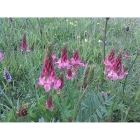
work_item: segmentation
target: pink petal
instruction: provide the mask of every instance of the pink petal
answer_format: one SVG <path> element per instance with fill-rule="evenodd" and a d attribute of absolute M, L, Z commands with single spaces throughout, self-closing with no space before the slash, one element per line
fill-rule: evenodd
<path fill-rule="evenodd" d="M 55 60 L 56 59 L 56 55 L 52 55 L 52 59 Z"/>
<path fill-rule="evenodd" d="M 39 86 L 43 86 L 45 82 L 45 77 L 41 77 L 40 75 L 39 80 L 40 81 L 36 84 Z"/>
<path fill-rule="evenodd" d="M 54 81 L 54 86 L 52 87 L 56 90 L 58 90 L 61 85 L 61 80 L 59 79 Z"/>
<path fill-rule="evenodd" d="M 51 85 L 47 83 L 47 84 L 44 85 L 45 92 L 49 92 L 51 89 Z"/>
<path fill-rule="evenodd" d="M 33 50 L 26 50 L 27 53 L 28 51 L 28 53 L 32 51 Z"/>

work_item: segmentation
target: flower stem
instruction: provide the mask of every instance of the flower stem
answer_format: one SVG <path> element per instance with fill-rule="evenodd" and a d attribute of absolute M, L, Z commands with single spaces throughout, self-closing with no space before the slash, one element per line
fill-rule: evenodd
<path fill-rule="evenodd" d="M 59 108 L 62 112 L 65 118 L 65 121 L 68 122 L 68 119 L 64 112 L 64 110 L 60 105 L 60 104 L 56 99 L 53 95 L 53 97 L 54 99 Z"/>
<path fill-rule="evenodd" d="M 73 122 L 76 118 L 77 110 L 80 103 L 82 99 L 82 98 L 84 95 L 87 88 L 86 86 L 86 88 L 83 92 L 81 96 L 80 96 L 76 106 L 74 109 L 73 120 L 72 118 Z"/>
<path fill-rule="evenodd" d="M 108 19 L 106 18 L 105 30 L 104 35 L 104 39 L 103 44 L 104 44 L 103 49 L 104 55 L 103 53 L 103 58 L 105 61 L 105 56 L 106 58 L 105 53 L 106 40 L 107 27 L 107 25 Z"/>
<path fill-rule="evenodd" d="M 138 51 L 137 54 L 133 62 L 128 71 L 128 74 L 129 74 L 130 71 L 134 65 L 138 56 Z M 124 94 L 124 90 L 126 85 L 127 77 L 129 76 L 127 75 L 126 74 L 125 80 L 123 85 L 123 89 L 122 93 Z"/>

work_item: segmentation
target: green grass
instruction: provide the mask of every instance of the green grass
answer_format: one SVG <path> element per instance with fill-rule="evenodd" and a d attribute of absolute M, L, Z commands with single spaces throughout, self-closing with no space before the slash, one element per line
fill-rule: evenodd
<path fill-rule="evenodd" d="M 116 122 L 127 122 L 131 121 L 135 122 L 139 122 L 140 108 L 140 99 L 139 95 L 140 91 L 140 56 L 140 29 L 138 19 L 130 18 L 110 18 L 108 22 L 107 33 L 106 58 L 113 46 L 116 50 L 116 53 L 123 49 L 123 56 L 126 52 L 130 52 L 130 58 L 126 59 L 123 58 L 123 63 L 129 71 L 127 78 L 114 82 L 103 77 L 103 42 L 106 18 L 31 18 L 27 19 L 23 18 L 14 18 L 11 23 L 8 18 L 0 18 L 0 51 L 4 56 L 4 61 L 0 62 L 0 109 L 1 113 L 0 117 L 0 121 L 5 122 L 36 122 L 40 121 L 47 122 L 65 122 L 70 121 L 72 117 L 74 121 L 83 122 L 87 121 L 92 122 L 98 121 L 103 122 L 110 120 Z M 44 108 L 49 94 L 44 91 L 43 87 L 37 87 L 38 78 L 41 74 L 44 57 L 46 52 L 45 49 L 48 49 L 50 43 L 58 59 L 60 57 L 63 46 L 67 43 L 69 57 L 71 58 L 75 49 L 79 50 L 81 60 L 89 65 L 94 65 L 94 73 L 88 86 L 85 90 L 79 90 L 76 84 L 84 78 L 86 69 L 81 68 L 75 80 L 73 81 L 69 81 L 65 80 L 65 85 L 61 92 L 60 97 L 56 95 L 56 91 L 53 91 L 53 105 L 56 107 L 52 113 Z M 22 38 L 26 32 L 27 43 L 30 48 L 34 42 L 34 50 L 30 53 L 22 53 L 19 48 Z M 28 115 L 23 118 L 18 117 L 17 115 L 19 108 L 26 104 L 30 104 L 28 108 Z M 12 81 L 9 85 L 3 77 L 3 72 L 5 66 L 12 76 Z M 104 102 L 101 96 L 100 96 L 103 91 L 106 98 Z M 127 25 L 130 29 L 127 33 L 125 29 Z M 134 62 L 136 55 L 137 58 L 134 64 Z M 58 74 L 61 71 L 56 70 Z M 85 31 L 87 34 L 85 37 Z"/>

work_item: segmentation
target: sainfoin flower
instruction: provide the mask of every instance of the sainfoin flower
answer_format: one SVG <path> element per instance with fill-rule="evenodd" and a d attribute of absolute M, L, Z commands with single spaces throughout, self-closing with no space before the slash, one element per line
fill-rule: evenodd
<path fill-rule="evenodd" d="M 25 51 L 28 45 L 27 44 L 26 40 L 26 36 L 25 33 L 22 39 L 22 46 L 21 44 L 20 49 L 21 51 Z"/>
<path fill-rule="evenodd" d="M 26 41 L 26 37 L 25 33 L 22 39 L 22 43 L 20 47 L 19 47 L 22 52 L 25 51 L 29 53 L 30 52 L 34 49 L 34 42 L 30 49 L 27 49 L 28 45 Z"/>
<path fill-rule="evenodd" d="M 0 52 L 0 62 L 4 60 L 3 54 Z"/>
<path fill-rule="evenodd" d="M 56 74 L 54 70 L 54 65 L 56 57 L 55 55 L 49 55 L 48 57 L 44 59 L 44 62 L 42 72 L 42 76 L 39 77 L 39 82 L 36 84 L 39 86 L 44 86 L 44 88 L 45 92 L 48 92 L 52 89 L 58 90 L 62 89 L 63 82 L 62 78 L 56 79 Z"/>
<path fill-rule="evenodd" d="M 129 73 L 125 70 L 127 69 L 123 67 L 122 64 L 122 57 L 121 53 L 118 54 L 115 60 L 114 55 L 115 55 L 114 50 L 115 49 L 113 49 L 108 56 L 108 58 L 103 62 L 105 66 L 105 69 L 104 74 L 106 74 L 107 78 L 110 79 L 114 80 L 115 81 L 119 79 L 122 79 Z"/>
<path fill-rule="evenodd" d="M 5 79 L 9 82 L 13 81 L 12 80 L 12 78 L 10 74 L 6 68 L 5 66 L 4 71 L 4 79 Z"/>
<path fill-rule="evenodd" d="M 71 70 L 72 69 L 68 70 L 66 77 L 67 79 L 71 80 L 75 79 L 73 78 L 73 74 Z"/>
<path fill-rule="evenodd" d="M 52 97 L 49 97 L 47 102 L 45 108 L 51 111 L 54 111 L 52 110 L 56 107 L 54 106 L 52 106 Z"/>
<path fill-rule="evenodd" d="M 71 60 L 72 66 L 78 68 L 76 67 L 83 66 L 84 68 L 85 64 L 81 62 L 79 54 L 77 50 L 75 52 L 74 50 L 73 58 L 71 58 Z"/>
<path fill-rule="evenodd" d="M 61 53 L 61 58 L 57 61 L 59 62 L 56 62 L 58 70 L 59 69 L 70 69 L 71 65 L 70 67 L 70 61 L 68 57 L 68 52 L 66 47 L 64 47 Z"/>
<path fill-rule="evenodd" d="M 27 112 L 28 110 L 26 106 L 22 106 L 19 110 L 18 112 L 18 116 L 21 117 L 25 117 L 28 113 Z"/>

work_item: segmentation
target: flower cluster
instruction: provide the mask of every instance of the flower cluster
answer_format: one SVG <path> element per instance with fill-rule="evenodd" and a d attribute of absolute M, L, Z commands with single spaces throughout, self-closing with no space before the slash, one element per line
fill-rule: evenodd
<path fill-rule="evenodd" d="M 57 67 L 58 69 L 62 69 L 65 70 L 63 69 L 67 70 L 66 78 L 70 80 L 71 80 L 75 79 L 73 78 L 77 73 L 80 66 L 83 66 L 84 68 L 85 64 L 81 62 L 79 54 L 77 50 L 75 51 L 72 58 L 70 59 L 68 58 L 68 54 L 67 49 L 65 46 L 61 53 L 61 57 L 58 61 L 57 63 L 56 61 Z"/>
<path fill-rule="evenodd" d="M 57 79 L 56 78 L 56 74 L 54 70 L 54 61 L 56 57 L 55 56 L 54 54 L 53 56 L 49 56 L 49 57 L 44 59 L 44 62 L 42 72 L 42 76 L 39 77 L 39 82 L 36 84 L 39 86 L 44 86 L 45 92 L 49 92 L 52 88 L 56 90 L 58 90 L 62 88 L 63 82 L 63 78 L 61 77 Z"/>
<path fill-rule="evenodd" d="M 103 62 L 105 66 L 105 69 L 104 74 L 108 77 L 106 78 L 111 79 L 115 81 L 119 79 L 123 79 L 125 76 L 126 74 L 127 76 L 128 72 L 126 72 L 126 67 L 125 69 L 122 65 L 122 58 L 121 53 L 118 54 L 115 60 L 115 51 L 113 48 L 108 56 L 108 58 Z"/>
<path fill-rule="evenodd" d="M 64 84 L 64 80 L 63 75 L 60 75 L 57 79 L 56 73 L 54 69 L 55 64 L 57 68 L 63 70 L 63 71 L 67 70 L 66 77 L 69 80 L 73 80 L 75 75 L 76 75 L 80 66 L 85 66 L 85 64 L 81 62 L 80 57 L 77 50 L 74 53 L 72 58 L 70 59 L 68 58 L 68 54 L 67 47 L 64 47 L 62 50 L 60 59 L 56 62 L 56 56 L 50 51 L 47 55 L 44 60 L 43 68 L 42 69 L 41 76 L 39 76 L 39 82 L 36 84 L 39 86 L 44 86 L 44 89 L 46 93 L 47 93 L 52 89 L 56 90 L 58 95 L 60 94 L 60 90 L 63 88 Z M 45 108 L 51 111 L 53 111 L 54 108 L 56 108 L 52 106 L 52 94 L 51 97 L 50 95 L 46 104 Z"/>

